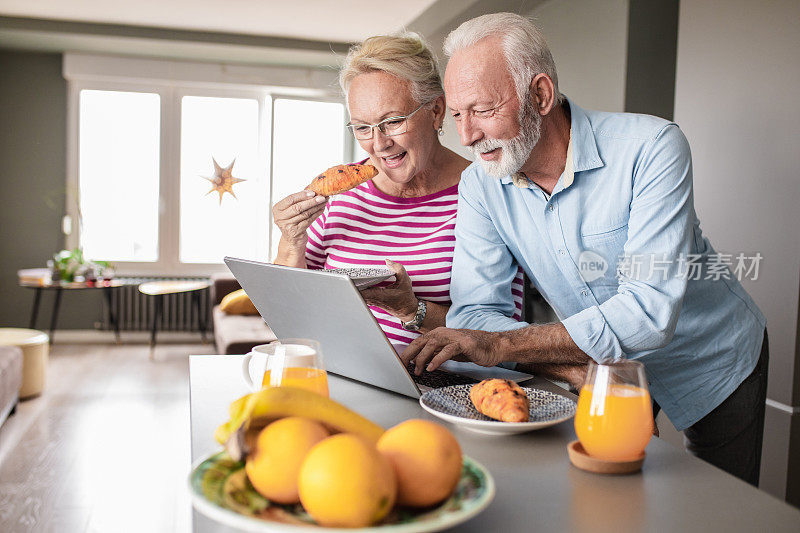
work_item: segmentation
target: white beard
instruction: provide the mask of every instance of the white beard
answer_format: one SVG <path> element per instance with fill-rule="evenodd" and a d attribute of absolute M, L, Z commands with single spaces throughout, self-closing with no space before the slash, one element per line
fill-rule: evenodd
<path fill-rule="evenodd" d="M 520 133 L 512 139 L 484 139 L 468 147 L 489 175 L 497 179 L 518 173 L 530 156 L 531 152 L 540 139 L 542 118 L 535 110 L 526 94 L 525 103 L 519 114 Z M 489 152 L 497 148 L 501 148 L 501 158 L 496 161 L 486 161 L 481 158 L 480 154 Z"/>

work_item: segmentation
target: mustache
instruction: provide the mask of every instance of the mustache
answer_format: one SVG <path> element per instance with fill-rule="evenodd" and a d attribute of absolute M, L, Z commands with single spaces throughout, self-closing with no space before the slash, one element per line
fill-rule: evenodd
<path fill-rule="evenodd" d="M 509 142 L 504 140 L 498 139 L 484 139 L 475 142 L 467 148 L 474 154 L 479 155 L 482 153 L 486 153 L 498 148 L 504 148 Z"/>

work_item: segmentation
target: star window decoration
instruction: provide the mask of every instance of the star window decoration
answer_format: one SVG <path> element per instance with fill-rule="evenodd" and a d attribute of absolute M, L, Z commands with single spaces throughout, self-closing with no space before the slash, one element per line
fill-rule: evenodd
<path fill-rule="evenodd" d="M 214 176 L 210 177 L 200 176 L 212 183 L 212 189 L 206 194 L 210 194 L 216 191 L 219 193 L 219 204 L 221 204 L 224 193 L 228 192 L 235 198 L 237 198 L 233 190 L 233 185 L 247 180 L 238 178 L 232 176 L 232 169 L 235 162 L 235 157 L 228 166 L 224 168 L 219 165 L 212 156 L 214 168 Z"/>

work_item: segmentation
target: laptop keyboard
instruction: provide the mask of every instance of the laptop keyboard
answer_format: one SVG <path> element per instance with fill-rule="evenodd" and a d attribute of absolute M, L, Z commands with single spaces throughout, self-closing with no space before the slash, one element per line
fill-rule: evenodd
<path fill-rule="evenodd" d="M 428 371 L 424 370 L 420 376 L 415 375 L 415 367 L 413 363 L 409 363 L 407 366 L 409 373 L 417 384 L 426 386 L 432 388 L 440 388 L 454 385 L 473 384 L 479 382 L 469 377 L 456 374 L 440 370 Z"/>

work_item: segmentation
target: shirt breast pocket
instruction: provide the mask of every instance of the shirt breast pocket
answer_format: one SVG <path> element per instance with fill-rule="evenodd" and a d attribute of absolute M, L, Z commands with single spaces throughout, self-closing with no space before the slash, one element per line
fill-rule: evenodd
<path fill-rule="evenodd" d="M 581 230 L 581 236 L 584 242 L 584 243 L 593 242 L 600 242 L 608 240 L 613 240 L 618 238 L 620 234 L 624 235 L 627 239 L 627 230 L 628 224 L 626 219 L 618 222 L 600 226 L 584 226 Z"/>
<path fill-rule="evenodd" d="M 617 287 L 616 271 L 620 257 L 623 255 L 624 246 L 627 240 L 628 226 L 627 221 L 609 225 L 609 226 L 592 229 L 582 229 L 581 235 L 582 245 L 582 252 L 581 265 L 588 259 L 600 260 L 594 254 L 598 255 L 606 262 L 602 275 L 593 280 L 589 285 Z"/>

